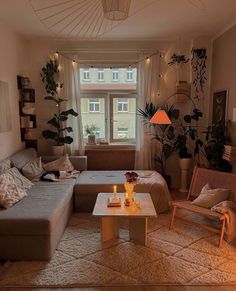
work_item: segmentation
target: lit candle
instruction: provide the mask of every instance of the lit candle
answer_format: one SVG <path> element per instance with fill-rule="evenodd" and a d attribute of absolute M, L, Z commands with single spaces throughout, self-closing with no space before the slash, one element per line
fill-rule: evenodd
<path fill-rule="evenodd" d="M 117 186 L 115 185 L 113 188 L 113 192 L 115 196 L 117 191 Z"/>
<path fill-rule="evenodd" d="M 129 193 L 125 192 L 125 199 L 128 199 L 128 194 Z"/>

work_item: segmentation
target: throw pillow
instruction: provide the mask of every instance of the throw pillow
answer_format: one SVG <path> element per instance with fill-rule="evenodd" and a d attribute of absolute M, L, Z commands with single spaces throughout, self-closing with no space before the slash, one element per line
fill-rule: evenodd
<path fill-rule="evenodd" d="M 28 189 L 32 188 L 33 184 L 33 183 L 21 174 L 17 168 L 14 167 L 12 168 L 6 172 L 7 174 L 11 175 L 13 179 L 18 187 L 24 190 L 28 190 Z"/>
<path fill-rule="evenodd" d="M 222 201 L 227 200 L 228 196 L 229 196 L 230 190 L 228 189 L 220 189 L 222 188 L 213 189 L 212 190 L 208 183 L 202 189 L 200 194 L 199 195 L 196 199 L 192 201 L 192 204 L 198 206 L 206 208 L 210 208 L 219 203 Z"/>
<path fill-rule="evenodd" d="M 0 164 L 0 176 L 2 174 L 11 168 L 11 161 L 9 159 L 2 161 Z"/>
<path fill-rule="evenodd" d="M 22 172 L 25 177 L 32 181 L 38 181 L 43 173 L 44 173 L 44 169 L 43 169 L 41 157 L 39 157 L 29 162 L 22 168 Z"/>
<path fill-rule="evenodd" d="M 74 169 L 74 168 L 70 160 L 69 161 L 68 153 L 60 158 L 54 161 L 47 163 L 43 165 L 44 170 L 48 171 L 46 172 L 55 171 L 73 171 Z"/>
<path fill-rule="evenodd" d="M 5 174 L 0 175 L 0 206 L 7 208 L 11 207 L 11 206 L 19 201 L 26 196 L 27 196 L 27 194 L 25 190 L 17 186 L 17 185 L 14 180 L 14 179 L 9 173 L 5 173 Z"/>

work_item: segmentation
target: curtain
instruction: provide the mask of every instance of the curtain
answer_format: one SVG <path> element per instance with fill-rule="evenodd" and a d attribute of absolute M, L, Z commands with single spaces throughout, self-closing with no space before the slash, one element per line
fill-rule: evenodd
<path fill-rule="evenodd" d="M 157 105 L 158 84 L 159 72 L 158 68 L 159 62 L 159 54 L 153 56 L 148 59 L 145 58 L 145 54 L 140 55 L 140 60 L 144 60 L 139 62 L 138 73 L 138 94 L 137 107 L 144 110 L 146 102 L 153 102 L 154 105 Z M 156 152 L 156 144 L 153 138 L 150 127 L 147 125 L 145 125 L 141 117 L 137 115 L 137 134 L 135 164 L 135 169 L 154 169 L 154 156 Z"/>
<path fill-rule="evenodd" d="M 79 67 L 77 63 L 73 63 L 70 59 L 59 56 L 60 80 L 64 85 L 61 91 L 61 96 L 68 100 L 64 104 L 66 110 L 73 108 L 78 114 L 79 117 L 69 116 L 66 126 L 72 126 L 73 132 L 68 134 L 75 140 L 70 144 L 66 145 L 66 152 L 72 155 L 84 155 L 83 129 L 82 124 L 81 107 L 80 84 L 79 71 Z"/>

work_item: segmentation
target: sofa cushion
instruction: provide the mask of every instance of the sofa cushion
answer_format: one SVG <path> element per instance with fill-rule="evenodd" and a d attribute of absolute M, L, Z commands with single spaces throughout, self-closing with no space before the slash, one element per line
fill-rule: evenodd
<path fill-rule="evenodd" d="M 11 168 L 11 161 L 8 159 L 5 160 L 1 162 L 0 163 L 0 175 L 2 174 Z"/>
<path fill-rule="evenodd" d="M 29 190 L 33 185 L 33 183 L 21 174 L 17 168 L 14 167 L 10 169 L 5 173 L 7 173 L 12 176 L 13 179 L 17 185 L 19 187 L 25 190 Z"/>
<path fill-rule="evenodd" d="M 20 169 L 30 161 L 35 159 L 37 157 L 37 153 L 35 149 L 33 148 L 29 148 L 18 152 L 10 157 L 11 163 L 12 161 L 12 166 L 16 167 L 16 168 Z"/>
<path fill-rule="evenodd" d="M 31 161 L 30 161 L 22 168 L 22 172 L 25 177 L 32 181 L 38 181 L 43 173 L 44 173 L 44 169 L 43 169 L 41 157 L 39 157 L 35 159 Z"/>
<path fill-rule="evenodd" d="M 4 207 L 5 208 L 9 208 L 13 206 L 14 204 L 18 202 L 26 196 L 27 194 L 25 189 L 23 189 L 17 185 L 13 177 L 8 173 L 3 173 L 5 174 L 0 175 L 0 206 Z"/>
<path fill-rule="evenodd" d="M 65 208 L 65 206 L 72 197 L 75 180 L 73 179 L 69 179 L 53 183 L 40 181 L 35 183 L 33 187 L 28 191 L 28 195 L 22 200 L 9 209 L 0 209 L 0 223 L 1 235 L 50 235 L 53 227 L 56 227 L 56 224 L 62 215 Z"/>
<path fill-rule="evenodd" d="M 74 169 L 74 168 L 69 158 L 68 154 L 65 154 L 65 155 L 56 160 L 50 162 L 43 165 L 43 167 L 47 172 L 54 171 L 73 171 Z"/>

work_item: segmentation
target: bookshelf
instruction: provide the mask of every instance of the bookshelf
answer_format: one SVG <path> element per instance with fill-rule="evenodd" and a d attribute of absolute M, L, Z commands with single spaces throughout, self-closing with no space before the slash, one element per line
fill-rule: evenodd
<path fill-rule="evenodd" d="M 20 94 L 19 108 L 20 118 L 20 122 L 21 140 L 25 142 L 25 147 L 27 148 L 32 147 L 36 149 L 37 151 L 37 141 L 33 136 L 33 129 L 37 128 L 37 123 L 35 111 L 35 90 L 32 88 L 24 87 L 24 81 L 25 77 L 17 76 L 18 87 Z M 26 78 L 28 82 L 29 84 L 29 79 L 27 78 Z"/>

